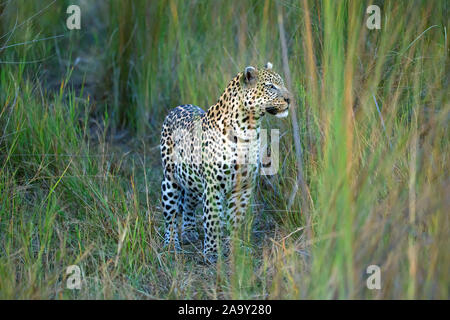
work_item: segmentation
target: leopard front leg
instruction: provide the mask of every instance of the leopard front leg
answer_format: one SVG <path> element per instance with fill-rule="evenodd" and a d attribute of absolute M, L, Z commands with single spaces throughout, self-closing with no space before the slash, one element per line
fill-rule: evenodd
<path fill-rule="evenodd" d="M 204 252 L 205 260 L 210 263 L 216 263 L 218 256 L 218 252 L 220 229 L 220 219 L 223 210 L 222 205 L 223 192 L 217 186 L 208 186 L 204 188 L 203 199 L 203 224 L 205 233 L 204 244 Z"/>
<path fill-rule="evenodd" d="M 248 207 L 250 202 L 251 188 L 245 188 L 247 189 L 237 191 L 233 191 L 227 198 L 227 202 L 225 215 L 227 223 L 233 232 L 237 232 L 241 225 L 246 213 Z"/>
<path fill-rule="evenodd" d="M 250 186 L 244 189 L 236 188 L 228 194 L 226 195 L 225 202 L 225 214 L 224 218 L 227 228 L 229 232 L 229 238 L 227 237 L 225 252 L 230 254 L 232 240 L 235 241 L 240 239 L 240 233 L 248 207 L 249 207 L 252 190 Z"/>

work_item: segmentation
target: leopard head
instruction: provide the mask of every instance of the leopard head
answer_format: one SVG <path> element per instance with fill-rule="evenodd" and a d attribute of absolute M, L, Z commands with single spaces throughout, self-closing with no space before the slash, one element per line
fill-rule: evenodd
<path fill-rule="evenodd" d="M 255 109 L 260 115 L 264 115 L 266 112 L 280 118 L 287 117 L 291 99 L 291 95 L 286 88 L 283 80 L 279 74 L 275 73 L 272 69 L 272 65 L 269 61 L 263 68 L 257 68 L 250 66 L 246 67 L 241 77 L 241 83 L 243 91 L 243 98 L 244 108 L 251 109 Z"/>

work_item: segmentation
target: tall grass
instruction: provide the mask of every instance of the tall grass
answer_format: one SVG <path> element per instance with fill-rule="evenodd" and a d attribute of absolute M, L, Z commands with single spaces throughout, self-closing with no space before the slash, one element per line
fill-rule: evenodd
<path fill-rule="evenodd" d="M 82 30 L 70 31 L 65 28 L 66 7 L 75 1 L 44 2 L 8 1 L 0 5 L 0 298 L 97 298 L 150 298 L 325 299 L 448 298 L 449 279 L 448 152 L 448 5 L 444 2 L 376 1 L 382 12 L 381 30 L 370 30 L 365 27 L 367 2 L 353 1 L 151 1 L 113 1 L 95 4 L 81 0 Z M 206 108 L 214 103 L 232 76 L 248 65 L 260 66 L 270 60 L 281 75 L 283 64 L 277 15 L 282 14 L 292 81 L 291 90 L 298 106 L 299 136 L 292 130 L 290 121 L 266 117 L 263 128 L 280 128 L 280 173 L 259 178 L 244 237 L 229 259 L 221 259 L 216 268 L 201 264 L 200 244 L 186 247 L 185 254 L 175 254 L 162 249 L 162 216 L 158 191 L 162 173 L 158 145 L 160 124 L 172 106 L 189 102 Z M 303 151 L 303 175 L 309 191 L 308 199 L 297 193 L 292 202 L 288 199 L 297 181 L 297 160 L 293 144 L 299 138 Z M 83 270 L 82 290 L 66 289 L 66 267 L 75 264 Z M 368 290 L 366 267 L 374 264 L 381 267 L 381 290 Z"/>

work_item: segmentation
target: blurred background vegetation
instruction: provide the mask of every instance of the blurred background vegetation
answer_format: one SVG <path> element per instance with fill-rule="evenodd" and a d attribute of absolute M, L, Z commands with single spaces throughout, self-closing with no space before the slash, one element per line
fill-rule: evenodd
<path fill-rule="evenodd" d="M 83 298 L 290 299 L 381 299 L 394 298 L 449 299 L 449 196 L 448 1 L 374 1 L 381 9 L 381 30 L 366 29 L 368 1 L 294 1 L 276 0 L 230 1 L 182 0 L 140 1 L 122 0 L 100 1 L 1 1 L 0 5 L 0 298 Z M 159 131 L 164 117 L 174 106 L 188 102 L 205 108 L 214 104 L 229 80 L 248 65 L 261 66 L 269 60 L 284 78 L 288 65 L 300 132 L 292 131 L 292 119 L 265 119 L 262 127 L 281 129 L 279 175 L 259 178 L 245 237 L 229 260 L 220 261 L 217 268 L 201 265 L 201 247 L 186 247 L 187 253 L 175 255 L 162 249 L 162 219 L 159 186 L 162 172 L 159 156 Z M 75 264 L 83 270 L 82 290 L 66 289 L 66 267 Z M 73 3 L 81 7 L 81 30 L 66 29 L 67 7 Z M 366 267 L 374 264 L 381 267 L 381 290 L 368 290 Z M 299 164 L 303 166 L 306 195 L 296 185 Z M 292 145 L 300 139 L 303 152 L 300 160 Z M 287 61 L 282 58 L 282 41 L 286 41 Z"/>

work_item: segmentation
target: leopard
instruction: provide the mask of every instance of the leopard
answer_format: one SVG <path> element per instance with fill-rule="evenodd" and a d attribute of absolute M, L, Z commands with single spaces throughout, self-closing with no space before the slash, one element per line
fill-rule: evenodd
<path fill-rule="evenodd" d="M 197 230 L 196 209 L 202 203 L 202 218 L 204 234 L 203 245 L 203 256 L 205 261 L 213 264 L 217 262 L 219 242 L 224 225 L 230 227 L 232 232 L 238 230 L 247 211 L 260 168 L 261 124 L 263 118 L 267 113 L 280 118 L 288 116 L 292 97 L 285 85 L 282 77 L 273 70 L 273 64 L 269 62 L 262 67 L 247 66 L 231 80 L 217 101 L 205 111 L 198 106 L 190 104 L 180 105 L 170 111 L 164 120 L 161 131 L 160 148 L 163 171 L 163 177 L 161 185 L 161 203 L 164 219 L 164 246 L 173 246 L 177 251 L 182 249 L 180 244 L 194 243 L 199 240 L 199 234 Z M 181 220 L 181 242 L 179 238 L 179 220 Z"/>

